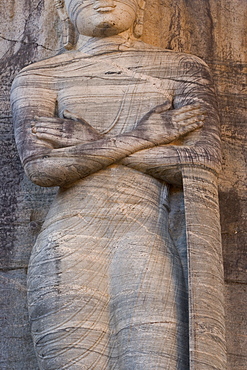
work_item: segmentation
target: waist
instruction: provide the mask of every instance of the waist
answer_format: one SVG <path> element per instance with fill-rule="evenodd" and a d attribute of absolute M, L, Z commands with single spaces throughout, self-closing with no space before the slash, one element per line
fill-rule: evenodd
<path fill-rule="evenodd" d="M 116 217 L 124 210 L 130 216 L 132 212 L 136 213 L 145 211 L 157 213 L 161 205 L 168 206 L 168 189 L 167 185 L 148 175 L 121 165 L 114 165 L 107 168 L 76 182 L 68 188 L 59 190 L 48 214 L 48 219 L 58 220 L 64 218 L 71 217 L 79 213 L 84 216 L 105 218 Z"/>

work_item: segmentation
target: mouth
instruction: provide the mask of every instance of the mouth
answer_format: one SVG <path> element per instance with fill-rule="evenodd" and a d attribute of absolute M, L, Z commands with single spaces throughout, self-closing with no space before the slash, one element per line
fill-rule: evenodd
<path fill-rule="evenodd" d="M 107 5 L 107 1 L 104 5 L 104 3 L 100 3 L 96 4 L 93 8 L 95 8 L 93 9 L 100 13 L 109 12 L 113 11 L 116 6 L 117 5 L 109 5 L 109 2 Z"/>
<path fill-rule="evenodd" d="M 98 11 L 97 12 L 101 13 L 105 12 L 109 12 L 113 11 L 114 8 L 112 7 L 101 7 L 94 10 Z"/>

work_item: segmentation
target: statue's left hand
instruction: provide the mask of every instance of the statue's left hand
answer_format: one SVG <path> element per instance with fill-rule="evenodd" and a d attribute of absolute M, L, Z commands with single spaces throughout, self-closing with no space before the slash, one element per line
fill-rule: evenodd
<path fill-rule="evenodd" d="M 84 143 L 101 139 L 102 135 L 83 119 L 70 112 L 66 110 L 63 113 L 64 118 L 50 117 L 35 117 L 31 123 L 32 130 L 32 134 L 36 136 L 37 139 L 42 140 L 51 144 L 54 149 L 72 146 Z"/>
<path fill-rule="evenodd" d="M 171 109 L 171 102 L 167 102 L 163 104 L 155 107 L 140 120 L 135 130 L 136 135 L 151 142 L 155 145 L 167 144 L 203 126 L 205 118 L 205 111 L 201 108 L 200 104 L 192 104 L 175 109 Z"/>

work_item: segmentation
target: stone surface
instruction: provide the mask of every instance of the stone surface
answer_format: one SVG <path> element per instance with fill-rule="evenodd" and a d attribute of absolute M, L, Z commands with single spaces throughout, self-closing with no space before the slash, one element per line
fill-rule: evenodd
<path fill-rule="evenodd" d="M 244 351 L 244 336 L 240 334 L 237 312 L 242 311 L 246 284 L 246 267 L 244 262 L 246 239 L 246 207 L 245 203 L 246 183 L 245 177 L 246 169 L 244 146 L 246 135 L 245 115 L 246 101 L 245 89 L 246 83 L 245 29 L 246 15 L 246 1 L 214 0 L 203 2 L 204 7 L 196 0 L 174 2 L 166 0 L 159 2 L 148 0 L 143 39 L 147 42 L 164 47 L 171 47 L 175 50 L 192 53 L 201 57 L 210 65 L 219 95 L 219 103 L 222 119 L 223 169 L 220 178 L 220 204 L 226 280 L 232 286 L 227 291 L 226 298 L 232 303 L 227 305 L 228 331 L 227 339 L 229 355 L 228 369 L 243 369 L 245 364 Z M 44 218 L 49 201 L 53 196 L 53 191 L 38 189 L 23 178 L 23 173 L 15 149 L 9 107 L 9 89 L 14 76 L 23 66 L 35 61 L 55 54 L 61 46 L 55 32 L 60 27 L 51 1 L 40 2 L 19 0 L 0 4 L 1 9 L 0 36 L 2 56 L 0 61 L 2 90 L 0 99 L 1 121 L 1 250 L 4 254 L 0 259 L 3 267 L 9 269 L 27 266 L 30 252 L 40 224 Z M 12 337 L 11 347 L 18 348 L 22 356 L 22 367 L 35 369 L 34 363 L 30 364 L 32 350 L 23 330 L 23 337 Z M 1 350 L 9 355 L 4 357 L 2 369 L 20 369 L 20 364 L 10 348 L 8 340 L 1 343 Z M 20 313 L 17 318 L 18 325 L 23 325 L 21 317 L 27 317 L 25 306 L 18 307 Z M 12 320 L 8 321 L 9 332 L 14 332 L 16 327 Z M 242 321 L 241 330 L 246 327 L 246 322 Z M 3 300 L 3 305 L 7 308 L 7 301 Z M 47 31 L 42 31 L 45 22 Z M 29 228 L 30 220 L 34 221 Z M 179 239 L 183 235 L 175 235 Z M 4 291 L 4 297 L 9 294 Z"/>
<path fill-rule="evenodd" d="M 226 350 L 225 339 L 225 313 L 224 290 L 223 267 L 218 199 L 218 185 L 216 176 L 208 171 L 201 168 L 192 168 L 183 168 L 183 181 L 187 243 L 188 263 L 188 274 L 190 322 L 190 339 L 191 343 L 190 352 L 190 369 L 202 368 L 208 369 L 213 368 L 222 369 L 226 368 L 226 363 L 225 354 Z"/>
<path fill-rule="evenodd" d="M 209 187 L 211 171 L 217 174 L 220 164 L 219 122 L 214 89 L 207 66 L 197 57 L 156 48 L 135 39 L 136 27 L 132 33 L 130 26 L 144 13 L 140 8 L 135 14 L 125 2 L 117 3 L 113 12 L 98 11 L 97 5 L 88 5 L 73 19 L 73 6 L 77 6 L 78 1 L 72 1 L 69 8 L 69 15 L 80 31 L 77 51 L 57 56 L 26 67 L 15 79 L 12 88 L 11 98 L 17 148 L 26 173 L 33 182 L 42 186 L 61 186 L 51 207 L 31 255 L 28 278 L 28 296 L 32 333 L 40 368 L 87 367 L 150 368 L 154 366 L 188 368 L 187 299 L 181 265 L 168 231 L 167 196 L 167 183 L 176 184 L 183 167 L 197 166 L 200 170 L 193 179 L 195 188 L 190 192 L 196 200 L 191 208 L 192 196 L 185 196 L 187 215 L 187 234 L 192 256 L 200 251 L 198 241 L 204 239 L 201 248 L 206 248 L 203 270 L 200 265 L 201 257 L 190 259 L 190 272 L 189 287 L 191 306 L 191 332 L 194 338 L 190 351 L 191 366 L 225 368 L 221 254 L 219 219 L 217 209 L 217 186 Z M 211 211 L 205 200 L 216 197 Z M 200 274 L 201 289 L 195 289 L 198 284 L 193 277 Z M 110 21 L 108 27 L 100 28 L 102 19 Z M 188 175 L 184 184 L 184 195 L 190 184 Z M 204 229 L 211 229 L 210 238 L 205 235 Z M 206 174 L 200 177 L 201 168 L 207 168 Z M 196 180 L 205 184 L 205 189 L 196 184 Z M 65 8 L 59 8 L 64 20 Z M 221 283 L 216 285 L 206 275 Z M 198 238 L 194 241 L 190 236 L 195 233 Z M 201 213 L 201 223 L 196 227 Z M 212 244 L 211 239 L 220 241 Z"/>
<path fill-rule="evenodd" d="M 26 290 L 26 269 L 15 269 L 17 270 L 1 271 L 0 274 L 0 310 L 1 326 L 0 349 L 1 356 L 0 359 L 0 365 L 1 369 L 18 369 L 22 370 L 31 369 L 37 369 L 36 359 L 34 355 L 32 340 L 30 334 L 30 326 L 28 322 Z"/>
<path fill-rule="evenodd" d="M 227 338 L 230 338 L 227 343 L 228 363 L 228 368 L 241 370 L 246 368 L 247 359 L 246 350 L 247 343 L 246 336 L 246 322 L 247 318 L 246 307 L 247 302 L 246 295 L 246 284 L 227 283 L 226 286 L 226 310 L 227 314 L 226 319 L 226 332 Z M 236 302 L 241 302 L 241 304 L 236 305 Z"/>

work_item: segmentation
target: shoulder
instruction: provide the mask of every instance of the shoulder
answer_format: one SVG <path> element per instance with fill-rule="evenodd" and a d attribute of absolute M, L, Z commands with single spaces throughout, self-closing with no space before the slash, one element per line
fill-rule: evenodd
<path fill-rule="evenodd" d="M 18 73 L 13 82 L 12 87 L 12 91 L 19 87 L 23 88 L 28 87 L 46 88 L 51 90 L 55 89 L 56 77 L 61 75 L 66 69 L 71 68 L 71 64 L 76 61 L 83 56 L 80 54 L 82 53 L 75 52 L 71 53 L 65 53 L 33 63 L 25 67 Z"/>
<path fill-rule="evenodd" d="M 38 62 L 33 63 L 23 68 L 20 73 L 22 75 L 27 74 L 25 75 L 38 73 L 41 71 L 48 74 L 55 68 L 65 66 L 71 63 L 76 59 L 78 59 L 78 58 L 81 53 L 77 52 L 73 52 L 69 53 L 65 53 L 54 56 L 50 58 L 44 59 Z"/>
<path fill-rule="evenodd" d="M 209 71 L 209 67 L 208 66 L 202 59 L 195 55 L 191 54 L 178 52 L 170 50 L 164 49 L 156 48 L 155 53 L 159 56 L 160 62 L 170 66 L 172 68 L 178 68 L 180 74 L 181 73 L 186 74 L 190 73 L 199 72 L 203 70 L 205 70 Z"/>
<path fill-rule="evenodd" d="M 197 56 L 192 54 L 179 52 L 168 49 L 161 48 L 151 45 L 145 43 L 141 41 L 137 41 L 134 45 L 134 48 L 131 50 L 134 50 L 142 56 L 147 56 L 148 63 L 152 63 L 153 66 L 157 68 L 159 65 L 167 70 L 170 70 L 171 74 L 175 76 L 177 75 L 181 76 L 185 75 L 187 76 L 191 75 L 195 75 L 199 76 L 204 75 L 205 77 L 210 79 L 210 70 L 208 66 L 201 58 Z"/>
<path fill-rule="evenodd" d="M 212 81 L 210 70 L 206 63 L 200 58 L 192 54 L 178 52 L 166 49 L 164 49 L 144 44 L 131 53 L 135 55 L 135 60 L 139 60 L 138 66 L 141 64 L 146 73 L 151 75 L 160 79 L 168 79 L 174 83 L 195 82 L 199 81 L 202 83 L 208 81 Z"/>
<path fill-rule="evenodd" d="M 185 66 L 191 64 L 196 66 L 199 68 L 209 68 L 207 64 L 199 57 L 193 54 L 175 51 L 169 49 L 165 49 L 157 47 L 147 44 L 143 43 L 144 46 L 145 44 L 145 49 L 150 53 L 155 53 L 160 56 L 160 58 L 164 60 L 165 61 L 170 61 L 176 64 L 177 65 L 181 65 Z"/>
<path fill-rule="evenodd" d="M 202 59 L 195 55 L 188 53 L 179 52 L 168 49 L 166 49 L 147 44 L 143 42 L 139 43 L 139 47 L 137 47 L 137 49 L 145 51 L 148 53 L 155 53 L 165 60 L 171 60 L 175 62 L 176 63 L 184 63 L 189 62 L 208 67 L 207 65 Z"/>
<path fill-rule="evenodd" d="M 159 50 L 161 60 L 161 64 L 168 66 L 171 72 L 171 74 L 174 78 L 183 82 L 185 81 L 190 82 L 196 82 L 201 84 L 207 83 L 212 81 L 211 71 L 206 63 L 202 59 L 195 55 L 186 53 L 176 52 L 168 50 Z"/>
<path fill-rule="evenodd" d="M 38 62 L 33 63 L 23 68 L 16 77 L 16 79 L 24 78 L 29 79 L 34 76 L 42 76 L 42 78 L 53 77 L 57 70 L 61 71 L 62 70 L 68 68 L 70 65 L 79 59 L 87 58 L 85 57 L 87 56 L 79 52 L 73 52 L 67 53 L 60 54 L 50 58 L 44 59 Z"/>

